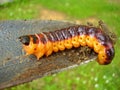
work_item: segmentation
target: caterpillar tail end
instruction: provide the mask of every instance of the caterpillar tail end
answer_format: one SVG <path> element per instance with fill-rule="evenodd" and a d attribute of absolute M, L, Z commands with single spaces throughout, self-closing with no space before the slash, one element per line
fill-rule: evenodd
<path fill-rule="evenodd" d="M 98 57 L 97 62 L 101 65 L 106 65 L 111 63 L 115 55 L 115 51 L 113 47 L 110 48 L 105 50 L 105 51 L 106 52 L 102 51 L 98 54 Z"/>

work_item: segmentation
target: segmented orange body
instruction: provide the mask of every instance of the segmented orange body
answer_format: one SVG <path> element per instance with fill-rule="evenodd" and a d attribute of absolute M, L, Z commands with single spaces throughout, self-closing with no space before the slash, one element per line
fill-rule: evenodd
<path fill-rule="evenodd" d="M 112 60 L 114 56 L 114 49 L 112 41 L 109 37 L 109 36 L 105 34 L 101 28 L 93 27 L 85 25 L 78 25 L 74 26 L 71 26 L 67 28 L 64 28 L 60 30 L 58 30 L 51 32 L 43 32 L 38 34 L 32 35 L 28 35 L 20 37 L 20 39 L 23 44 L 23 48 L 28 55 L 30 54 L 34 54 L 37 58 L 38 59 L 39 59 L 44 55 L 48 56 L 52 54 L 52 52 L 58 52 L 59 50 L 62 51 L 66 49 L 71 49 L 73 47 L 77 47 L 75 48 L 82 46 L 86 46 L 86 45 L 91 48 L 94 49 L 95 52 L 98 53 L 98 58 L 97 60 L 99 64 L 109 64 Z"/>

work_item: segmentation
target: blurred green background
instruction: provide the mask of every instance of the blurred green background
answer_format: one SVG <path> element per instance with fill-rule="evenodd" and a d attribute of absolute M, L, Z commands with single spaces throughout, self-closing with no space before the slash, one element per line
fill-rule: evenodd
<path fill-rule="evenodd" d="M 91 62 L 87 64 L 82 65 L 79 67 L 66 71 L 60 73 L 52 76 L 48 76 L 40 79 L 35 80 L 29 83 L 24 84 L 14 87 L 6 89 L 7 90 L 89 90 L 120 90 L 120 77 L 119 79 L 120 73 L 120 69 L 119 71 L 120 65 L 119 57 L 120 53 L 120 25 L 120 0 L 48 0 L 14 0 L 13 2 L 9 3 L 1 4 L 0 7 L 0 20 L 19 20 L 24 19 L 28 20 L 35 19 L 51 19 L 64 20 L 73 21 L 81 23 L 82 22 L 83 23 L 87 21 L 96 22 L 101 19 L 102 20 L 108 25 L 111 30 L 117 34 L 117 39 L 118 37 L 117 43 L 115 49 L 116 49 L 116 53 L 115 57 L 113 61 L 110 65 L 103 66 L 99 65 L 95 62 Z"/>

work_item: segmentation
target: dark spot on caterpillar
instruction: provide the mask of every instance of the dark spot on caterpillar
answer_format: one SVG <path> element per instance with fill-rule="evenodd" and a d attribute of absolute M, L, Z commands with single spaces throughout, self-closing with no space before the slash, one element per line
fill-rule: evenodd
<path fill-rule="evenodd" d="M 33 49 L 36 50 L 36 48 Z"/>
<path fill-rule="evenodd" d="M 23 43 L 21 44 L 28 45 L 29 45 L 30 41 L 30 37 L 28 36 L 23 36 L 19 37 L 20 41 L 21 42 Z"/>

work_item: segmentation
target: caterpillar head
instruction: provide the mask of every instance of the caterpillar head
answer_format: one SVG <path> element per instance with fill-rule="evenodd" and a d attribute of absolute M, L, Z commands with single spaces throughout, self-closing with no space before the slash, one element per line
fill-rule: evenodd
<path fill-rule="evenodd" d="M 31 36 L 26 36 L 28 35 L 19 37 L 20 42 L 23 44 L 23 48 L 25 51 L 27 55 L 32 54 L 36 53 L 35 52 L 36 46 L 37 45 L 36 43 L 35 45 L 36 39 Z"/>
<path fill-rule="evenodd" d="M 22 44 L 27 46 L 28 44 L 29 46 L 30 41 L 30 37 L 28 36 L 23 36 L 19 37 L 20 41 Z"/>

